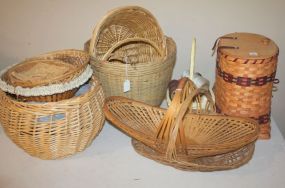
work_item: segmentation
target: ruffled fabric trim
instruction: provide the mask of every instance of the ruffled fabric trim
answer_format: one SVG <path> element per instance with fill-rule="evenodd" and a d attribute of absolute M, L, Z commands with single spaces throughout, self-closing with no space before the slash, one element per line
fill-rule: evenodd
<path fill-rule="evenodd" d="M 83 73 L 76 78 L 68 82 L 59 84 L 53 84 L 46 86 L 42 86 L 30 88 L 24 88 L 20 86 L 15 87 L 8 84 L 0 78 L 0 89 L 6 92 L 17 95 L 29 97 L 30 96 L 40 96 L 51 95 L 68 91 L 78 87 L 82 85 L 90 79 L 93 73 L 93 71 L 90 65 L 87 65 L 86 69 L 83 72 Z M 8 67 L 0 72 L 0 77 L 9 69 L 15 65 L 13 65 Z"/>

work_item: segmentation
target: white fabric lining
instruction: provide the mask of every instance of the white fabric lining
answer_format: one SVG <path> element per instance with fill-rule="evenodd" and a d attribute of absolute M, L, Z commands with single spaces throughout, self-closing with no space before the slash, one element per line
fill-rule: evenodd
<path fill-rule="evenodd" d="M 53 84 L 46 86 L 42 86 L 30 88 L 24 88 L 20 86 L 15 87 L 8 84 L 0 78 L 0 89 L 6 92 L 17 95 L 24 96 L 39 96 L 52 95 L 58 93 L 62 93 L 66 91 L 68 91 L 78 87 L 82 85 L 86 82 L 92 77 L 93 71 L 90 65 L 87 65 L 86 69 L 83 72 L 83 73 L 76 78 L 68 82 L 59 84 Z M 6 68 L 0 72 L 0 77 L 9 69 L 15 65 L 13 65 Z"/>

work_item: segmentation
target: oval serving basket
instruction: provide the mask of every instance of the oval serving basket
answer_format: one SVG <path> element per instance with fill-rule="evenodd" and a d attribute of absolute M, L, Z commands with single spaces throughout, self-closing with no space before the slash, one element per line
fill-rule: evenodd
<path fill-rule="evenodd" d="M 93 140 L 99 133 L 103 126 L 105 118 L 102 109 L 104 102 L 104 95 L 102 87 L 98 80 L 94 77 L 92 77 L 88 84 L 83 85 L 77 93 L 78 93 L 82 90 L 81 94 L 68 99 L 57 102 L 49 102 L 45 103 L 33 102 L 21 102 L 12 98 L 4 92 L 0 90 L 0 99 L 1 103 L 0 108 L 0 121 L 8 137 L 17 145 L 30 155 L 43 159 L 56 159 L 68 156 L 84 150 Z"/>
<path fill-rule="evenodd" d="M 79 50 L 61 50 L 59 51 L 52 52 L 28 59 L 20 63 L 7 68 L 1 72 L 1 83 L 0 85 L 2 90 L 9 93 L 19 100 L 24 101 L 53 102 L 69 98 L 73 96 L 80 86 L 86 82 L 92 75 L 92 71 L 89 64 L 89 56 L 86 52 Z"/>
<path fill-rule="evenodd" d="M 110 97 L 106 99 L 104 110 L 107 119 L 111 121 L 114 125 L 135 139 L 141 142 L 156 151 L 165 154 L 169 160 L 184 157 L 195 159 L 195 158 L 204 157 L 222 154 L 229 152 L 238 150 L 247 145 L 255 142 L 258 136 L 259 128 L 254 120 L 245 118 L 231 117 L 214 114 L 211 114 L 214 104 L 208 95 L 208 97 L 211 102 L 207 104 L 205 109 L 196 109 L 193 112 L 192 106 L 195 97 L 200 94 L 209 95 L 201 89 L 195 89 L 192 82 L 187 78 L 183 78 L 176 90 L 174 98 L 168 110 L 157 108 L 146 104 L 122 97 Z M 190 93 L 189 88 L 192 90 Z"/>
<path fill-rule="evenodd" d="M 165 96 L 167 85 L 171 78 L 176 58 L 176 46 L 174 41 L 170 38 L 164 36 L 159 25 L 153 15 L 148 11 L 140 7 L 130 6 L 116 9 L 108 13 L 99 23 L 95 28 L 90 42 L 85 45 L 85 49 L 89 51 L 91 58 L 91 64 L 94 70 L 94 73 L 102 83 L 106 96 L 123 96 L 147 103 L 156 106 L 160 105 Z M 124 84 L 126 80 L 130 80 L 130 91 L 124 91 Z"/>

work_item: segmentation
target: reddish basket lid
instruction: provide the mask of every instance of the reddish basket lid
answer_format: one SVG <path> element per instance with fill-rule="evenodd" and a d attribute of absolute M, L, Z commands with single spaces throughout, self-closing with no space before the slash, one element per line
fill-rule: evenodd
<path fill-rule="evenodd" d="M 226 55 L 227 55 L 238 58 L 247 59 L 266 59 L 276 55 L 278 52 L 278 47 L 275 43 L 275 42 L 268 38 L 262 35 L 250 33 L 230 33 L 232 34 L 228 34 L 221 37 L 218 45 L 219 51 Z M 233 47 L 235 48 L 230 48 Z"/>

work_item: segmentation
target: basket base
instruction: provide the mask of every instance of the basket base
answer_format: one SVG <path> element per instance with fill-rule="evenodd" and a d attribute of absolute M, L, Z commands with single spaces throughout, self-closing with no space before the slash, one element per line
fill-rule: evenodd
<path fill-rule="evenodd" d="M 187 171 L 213 171 L 228 170 L 237 168 L 247 163 L 251 159 L 254 152 L 254 143 L 250 144 L 238 150 L 231 152 L 223 154 L 213 156 L 203 157 L 195 159 L 187 159 L 187 157 L 182 159 L 178 157 L 177 161 L 171 161 L 166 158 L 164 153 L 159 153 L 149 147 L 149 146 L 145 145 L 139 141 L 132 139 L 132 144 L 136 152 L 141 155 L 145 157 L 165 165 L 171 166 L 177 169 Z"/>
<path fill-rule="evenodd" d="M 271 133 L 270 135 L 271 131 L 271 128 L 270 123 L 265 123 L 267 124 L 260 124 L 260 131 L 258 139 L 267 140 L 271 138 Z"/>

